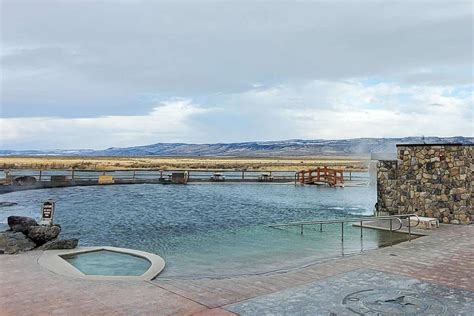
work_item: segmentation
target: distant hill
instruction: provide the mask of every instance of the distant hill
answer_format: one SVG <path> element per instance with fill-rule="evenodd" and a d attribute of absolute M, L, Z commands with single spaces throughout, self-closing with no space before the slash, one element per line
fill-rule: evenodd
<path fill-rule="evenodd" d="M 172 143 L 158 143 L 150 145 L 119 148 L 114 147 L 103 150 L 51 150 L 47 151 L 33 150 L 26 151 L 0 150 L 0 155 L 50 155 L 73 156 L 176 156 L 254 156 L 258 157 L 275 156 L 310 156 L 314 155 L 325 156 L 364 156 L 373 153 L 396 153 L 396 144 L 419 143 L 451 143 L 474 144 L 474 137 L 460 137 L 433 137 L 377 138 L 363 138 L 336 140 L 296 140 L 273 141 L 230 143 L 200 144 Z"/>

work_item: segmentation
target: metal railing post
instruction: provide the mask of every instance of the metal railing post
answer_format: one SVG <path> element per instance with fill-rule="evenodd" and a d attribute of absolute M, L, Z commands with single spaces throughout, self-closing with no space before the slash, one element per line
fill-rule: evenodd
<path fill-rule="evenodd" d="M 391 248 L 393 244 L 393 239 L 392 224 L 392 219 L 390 219 L 390 244 Z"/>
<path fill-rule="evenodd" d="M 411 218 L 412 217 L 408 216 L 408 228 L 409 240 L 407 241 L 411 242 Z"/>
<path fill-rule="evenodd" d="M 341 222 L 341 241 L 344 241 L 344 222 Z"/>
<path fill-rule="evenodd" d="M 393 246 L 393 232 L 400 231 L 403 227 L 403 221 L 400 219 L 412 216 L 417 218 L 418 220 L 417 224 L 412 226 L 415 227 L 420 223 L 419 217 L 415 214 L 403 214 L 405 215 L 391 216 L 372 217 L 358 218 L 351 218 L 342 220 L 336 219 L 330 220 L 316 221 L 312 221 L 296 222 L 284 224 L 269 225 L 269 227 L 277 228 L 282 227 L 300 227 L 301 231 L 300 232 L 303 236 L 304 225 L 320 225 L 320 232 L 322 232 L 322 228 L 323 224 L 341 224 L 341 241 L 343 244 L 344 238 L 344 224 L 351 222 L 356 222 L 360 223 L 360 229 L 361 251 L 363 251 L 363 222 L 371 220 L 386 220 L 390 221 L 389 226 L 390 240 L 389 242 L 390 246 Z M 398 221 L 399 226 L 394 229 L 393 224 L 393 220 Z M 412 239 L 411 232 L 411 224 L 409 221 L 409 238 Z"/>

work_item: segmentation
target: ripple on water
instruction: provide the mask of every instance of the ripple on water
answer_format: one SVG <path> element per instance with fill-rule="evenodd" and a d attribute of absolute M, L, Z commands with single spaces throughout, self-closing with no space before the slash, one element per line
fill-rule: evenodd
<path fill-rule="evenodd" d="M 74 187 L 15 192 L 0 196 L 1 200 L 18 203 L 18 205 L 0 209 L 0 218 L 4 223 L 7 217 L 14 214 L 38 217 L 41 202 L 49 198 L 56 200 L 56 222 L 62 225 L 64 238 L 77 237 L 82 245 L 107 245 L 132 248 L 156 253 L 164 257 L 168 264 L 162 276 L 225 275 L 262 272 L 304 263 L 315 258 L 322 258 L 360 250 L 361 243 L 358 230 L 348 226 L 345 233 L 347 237 L 343 246 L 339 239 L 340 228 L 328 226 L 322 234 L 319 230 L 307 229 L 302 237 L 296 229 L 279 230 L 268 228 L 267 224 L 302 220 L 321 219 L 360 215 L 370 215 L 376 198 L 374 187 L 334 188 L 308 186 L 248 184 L 167 186 L 145 184 L 112 186 Z M 376 247 L 386 239 L 386 234 L 368 229 L 363 240 L 365 249 Z"/>

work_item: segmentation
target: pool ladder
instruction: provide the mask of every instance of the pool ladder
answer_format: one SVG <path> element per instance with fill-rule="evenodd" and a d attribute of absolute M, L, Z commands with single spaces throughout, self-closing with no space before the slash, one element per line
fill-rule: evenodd
<path fill-rule="evenodd" d="M 417 214 L 404 214 L 400 215 L 379 216 L 375 217 L 352 218 L 342 219 L 324 220 L 316 221 L 309 221 L 295 222 L 283 224 L 268 225 L 272 228 L 289 227 L 300 227 L 300 234 L 303 235 L 304 231 L 304 226 L 311 225 L 319 225 L 320 231 L 321 233 L 323 230 L 323 225 L 330 224 L 341 224 L 341 241 L 344 241 L 344 223 L 360 223 L 360 238 L 363 239 L 363 222 L 381 220 L 385 221 L 389 221 L 390 241 L 390 246 L 394 245 L 393 244 L 393 232 L 399 231 L 403 228 L 403 224 L 402 219 L 407 219 L 408 225 L 407 224 L 409 237 L 408 241 L 411 241 L 412 237 L 411 229 L 419 225 L 420 220 Z M 415 217 L 417 221 L 416 225 L 411 225 L 410 217 Z M 394 220 L 398 225 L 394 230 L 393 224 Z"/>

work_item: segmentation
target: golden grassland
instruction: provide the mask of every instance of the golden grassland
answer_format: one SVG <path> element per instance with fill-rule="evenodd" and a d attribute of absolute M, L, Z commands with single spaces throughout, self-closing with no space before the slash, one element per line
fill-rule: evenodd
<path fill-rule="evenodd" d="M 264 157 L 163 157 L 154 156 L 138 157 L 80 157 L 52 156 L 4 156 L 0 158 L 0 168 L 5 169 L 37 169 L 41 170 L 52 169 L 102 170 L 126 170 L 151 169 L 174 170 L 249 170 L 264 171 L 296 171 L 321 166 L 325 166 L 350 170 L 366 170 L 368 161 L 367 158 L 357 157 Z"/>

